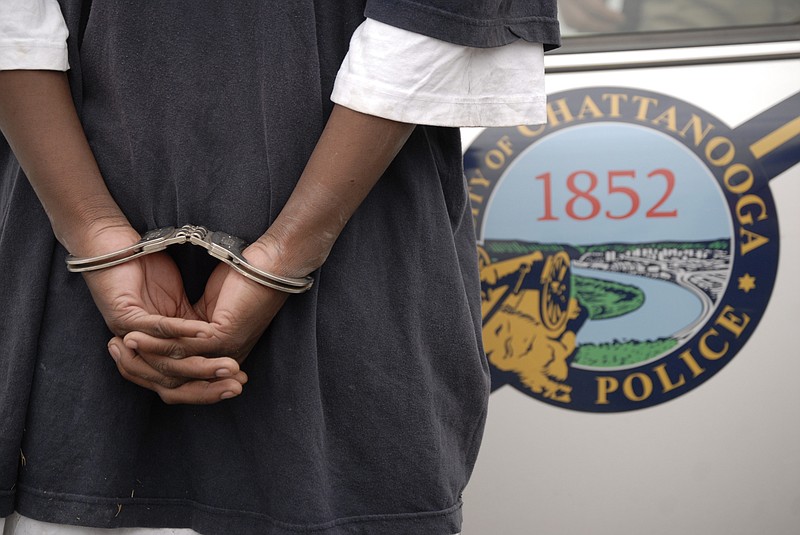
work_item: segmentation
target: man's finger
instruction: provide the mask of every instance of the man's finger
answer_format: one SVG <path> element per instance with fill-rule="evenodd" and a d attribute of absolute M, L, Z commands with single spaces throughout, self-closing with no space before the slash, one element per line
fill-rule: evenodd
<path fill-rule="evenodd" d="M 231 378 L 246 384 L 247 375 L 239 369 L 239 365 L 235 360 L 226 357 L 210 358 L 199 356 L 191 356 L 179 359 L 139 352 L 138 356 L 152 368 L 165 376 L 188 379 L 199 379 L 212 380 L 222 378 Z"/>
<path fill-rule="evenodd" d="M 154 314 L 147 314 L 129 321 L 127 327 L 126 332 L 138 331 L 149 335 L 153 337 L 165 339 L 170 338 L 194 337 L 207 338 L 213 336 L 213 329 L 209 323 L 200 320 L 168 317 Z"/>
<path fill-rule="evenodd" d="M 232 377 L 208 380 L 189 380 L 185 378 L 168 377 L 152 367 L 133 351 L 125 347 L 120 338 L 114 338 L 109 343 L 108 348 L 117 365 L 118 369 L 123 377 L 137 385 L 157 393 L 166 404 L 211 404 L 237 396 L 242 393 L 242 386 L 247 380 L 246 375 L 241 371 Z"/>
<path fill-rule="evenodd" d="M 211 329 L 211 336 L 203 336 L 185 335 L 180 337 L 164 338 L 144 332 L 130 332 L 124 337 L 124 342 L 127 347 L 140 353 L 163 356 L 178 359 L 197 355 L 207 357 L 223 357 L 236 354 L 237 349 L 230 344 L 225 342 Z"/>
<path fill-rule="evenodd" d="M 121 342 L 119 338 L 114 338 L 108 345 L 109 352 L 114 359 L 121 375 L 126 379 L 138 385 L 149 389 L 154 390 L 153 385 L 159 385 L 166 388 L 176 388 L 188 380 L 185 378 L 167 376 L 151 366 L 135 352 L 124 346 Z"/>
<path fill-rule="evenodd" d="M 235 397 L 241 394 L 243 386 L 240 382 L 230 379 L 213 381 L 195 380 L 187 382 L 175 389 L 157 389 L 156 391 L 164 402 L 168 404 L 188 404 L 203 405 L 212 404 Z"/>

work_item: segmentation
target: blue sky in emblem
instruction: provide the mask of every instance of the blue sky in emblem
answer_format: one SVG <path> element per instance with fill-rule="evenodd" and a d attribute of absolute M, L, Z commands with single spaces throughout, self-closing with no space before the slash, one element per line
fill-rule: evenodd
<path fill-rule="evenodd" d="M 526 241 L 583 245 L 616 242 L 633 243 L 663 241 L 688 241 L 730 238 L 732 227 L 729 210 L 716 179 L 697 156 L 677 140 L 647 127 L 618 123 L 597 123 L 568 128 L 550 135 L 531 145 L 513 160 L 497 184 L 486 208 L 482 239 L 516 239 Z M 540 220 L 545 214 L 545 180 L 535 177 L 550 173 L 551 215 L 558 220 Z M 567 178 L 574 173 L 573 190 L 587 192 L 591 180 L 585 172 L 593 173 L 597 178 L 595 187 L 591 192 L 595 204 L 582 193 L 577 195 L 567 187 Z M 639 207 L 626 219 L 611 219 L 606 213 L 619 216 L 631 212 L 633 205 L 629 192 L 608 192 L 610 188 L 630 188 L 639 200 Z M 668 193 L 667 179 L 662 175 L 646 176 L 658 169 L 666 169 L 674 175 L 674 189 Z M 647 212 L 663 200 L 656 212 L 678 211 L 676 217 L 648 217 Z M 609 180 L 609 171 L 633 172 L 636 177 L 620 176 Z M 594 216 L 582 221 L 569 216 L 570 208 L 573 215 L 579 217 Z"/>

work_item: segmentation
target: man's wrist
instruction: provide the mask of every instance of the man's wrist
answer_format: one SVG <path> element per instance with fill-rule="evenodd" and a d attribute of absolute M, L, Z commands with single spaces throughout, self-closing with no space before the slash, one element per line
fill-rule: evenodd
<path fill-rule="evenodd" d="M 72 255 L 80 257 L 97 256 L 127 247 L 139 241 L 141 237 L 138 232 L 134 229 L 124 217 L 97 217 L 90 222 L 71 231 L 67 231 L 60 235 L 56 233 L 57 238 Z"/>
<path fill-rule="evenodd" d="M 295 278 L 307 277 L 324 263 L 331 247 L 318 247 L 315 239 L 298 240 L 299 243 L 293 243 L 278 232 L 273 227 L 245 250 L 245 255 L 252 264 L 261 269 L 283 276 Z"/>

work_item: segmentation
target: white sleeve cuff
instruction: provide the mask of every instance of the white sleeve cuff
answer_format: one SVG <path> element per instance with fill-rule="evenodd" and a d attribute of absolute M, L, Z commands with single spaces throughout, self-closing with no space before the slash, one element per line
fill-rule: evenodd
<path fill-rule="evenodd" d="M 543 124 L 546 120 L 542 44 L 521 41 L 495 48 L 472 48 L 449 43 L 390 26 L 368 18 L 354 33 L 348 53 L 338 73 L 331 98 L 336 103 L 360 112 L 408 123 L 442 126 L 506 126 Z"/>
<path fill-rule="evenodd" d="M 67 46 L 68 31 L 57 0 L 1 0 L 0 5 L 0 70 L 27 69 L 36 69 L 65 71 L 69 69 Z"/>
<path fill-rule="evenodd" d="M 60 45 L 48 43 L 34 42 L 20 42 L 16 44 L 11 44 L 3 41 L 0 45 L 0 70 L 31 69 L 67 71 L 69 67 L 66 42 Z"/>

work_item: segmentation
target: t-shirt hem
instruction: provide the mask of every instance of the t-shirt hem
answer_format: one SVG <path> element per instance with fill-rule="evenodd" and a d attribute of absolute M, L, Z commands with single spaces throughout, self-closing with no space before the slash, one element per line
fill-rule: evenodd
<path fill-rule="evenodd" d="M 21 515 L 44 522 L 102 528 L 136 527 L 151 528 L 190 528 L 207 535 L 236 533 L 240 535 L 366 535 L 374 533 L 385 535 L 403 535 L 409 533 L 425 533 L 431 535 L 451 535 L 461 531 L 462 505 L 460 501 L 446 509 L 435 511 L 377 514 L 338 518 L 326 522 L 301 525 L 278 520 L 262 513 L 224 509 L 185 499 L 129 498 L 109 498 L 49 492 L 31 488 L 18 488 L 16 509 Z"/>
<path fill-rule="evenodd" d="M 0 518 L 6 517 L 13 513 L 14 509 L 15 495 L 16 495 L 15 488 L 10 490 L 0 490 Z"/>

